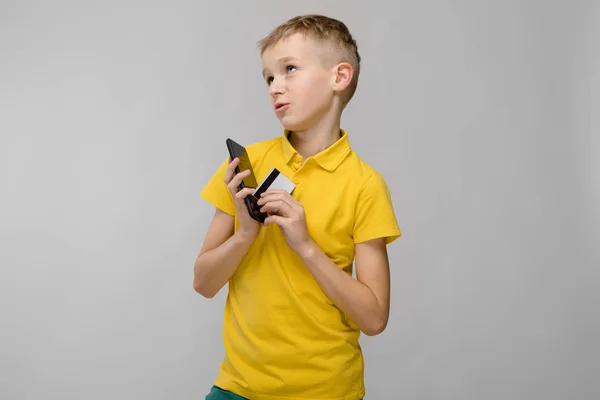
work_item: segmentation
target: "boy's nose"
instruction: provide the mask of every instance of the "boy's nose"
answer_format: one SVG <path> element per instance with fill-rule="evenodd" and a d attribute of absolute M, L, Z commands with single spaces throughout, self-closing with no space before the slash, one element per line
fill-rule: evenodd
<path fill-rule="evenodd" d="M 283 83 L 283 80 L 281 79 L 274 78 L 269 87 L 269 91 L 271 95 L 282 94 L 285 90 Z"/>

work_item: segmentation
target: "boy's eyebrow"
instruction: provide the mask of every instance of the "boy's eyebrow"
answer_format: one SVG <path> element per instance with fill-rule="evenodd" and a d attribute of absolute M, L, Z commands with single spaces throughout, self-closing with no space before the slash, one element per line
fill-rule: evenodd
<path fill-rule="evenodd" d="M 300 61 L 298 58 L 290 56 L 286 56 L 277 60 L 277 63 L 282 64 L 282 63 L 286 63 L 292 61 Z M 265 67 L 264 69 L 263 67 L 262 74 L 264 78 L 268 69 L 268 68 Z"/>
<path fill-rule="evenodd" d="M 287 57 L 283 57 L 278 60 L 279 63 L 283 63 L 291 61 L 299 61 L 299 59 L 295 57 L 291 56 L 285 56 Z"/>

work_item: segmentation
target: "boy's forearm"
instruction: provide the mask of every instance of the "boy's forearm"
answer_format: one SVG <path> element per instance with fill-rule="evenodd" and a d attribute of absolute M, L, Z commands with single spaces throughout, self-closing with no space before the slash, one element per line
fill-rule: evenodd
<path fill-rule="evenodd" d="M 383 331 L 387 322 L 387 317 L 383 305 L 379 304 L 377 298 L 370 288 L 346 273 L 335 264 L 313 241 L 299 255 L 322 289 L 329 298 L 358 325 L 362 332 L 368 335 L 375 335 Z"/>
<path fill-rule="evenodd" d="M 199 255 L 194 265 L 194 289 L 205 297 L 210 298 L 214 297 L 222 287 L 226 284 L 236 271 L 254 241 L 250 240 L 238 234 L 234 234 L 222 244 L 216 248 Z"/>

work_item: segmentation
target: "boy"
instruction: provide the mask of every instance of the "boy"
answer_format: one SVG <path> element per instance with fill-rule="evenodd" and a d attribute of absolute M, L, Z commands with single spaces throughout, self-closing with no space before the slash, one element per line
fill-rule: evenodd
<path fill-rule="evenodd" d="M 293 17 L 260 42 L 263 74 L 274 110 L 284 129 L 282 136 L 246 146 L 256 176 L 260 181 L 274 166 L 296 184 L 293 193 L 271 189 L 262 194 L 259 204 L 269 216 L 262 225 L 250 217 L 243 200 L 253 189 L 236 190 L 247 172 L 233 173 L 240 160 L 225 160 L 200 194 L 217 208 L 194 267 L 194 289 L 210 299 L 228 282 L 229 288 L 224 315 L 224 336 L 225 356 L 208 399 L 297 400 L 359 400 L 365 395 L 362 351 L 358 342 L 360 334 L 377 335 L 385 329 L 389 315 L 390 281 L 386 246 L 400 236 L 388 188 L 382 176 L 365 162 L 351 149 L 347 132 L 340 128 L 341 114 L 356 90 L 360 60 L 356 44 L 343 22 L 317 15 Z M 352 277 L 352 264 L 355 259 L 357 279 Z"/>

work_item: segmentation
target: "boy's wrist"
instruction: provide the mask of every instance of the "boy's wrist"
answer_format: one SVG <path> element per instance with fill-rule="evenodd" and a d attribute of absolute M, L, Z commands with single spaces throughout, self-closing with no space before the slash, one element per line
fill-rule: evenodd
<path fill-rule="evenodd" d="M 252 244 L 256 239 L 256 235 L 253 235 L 245 233 L 241 231 L 237 231 L 234 233 L 234 237 L 238 245 L 246 245 L 248 246 Z"/>
<path fill-rule="evenodd" d="M 309 240 L 309 241 L 299 248 L 297 252 L 301 259 L 304 260 L 312 259 L 319 249 L 317 245 L 313 240 Z"/>

